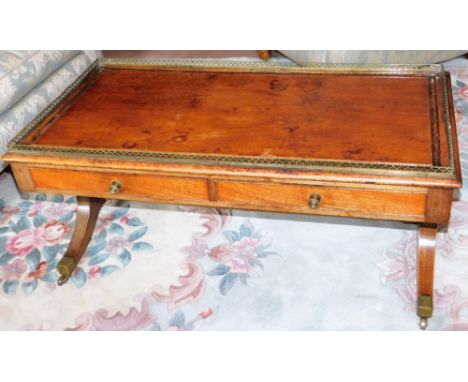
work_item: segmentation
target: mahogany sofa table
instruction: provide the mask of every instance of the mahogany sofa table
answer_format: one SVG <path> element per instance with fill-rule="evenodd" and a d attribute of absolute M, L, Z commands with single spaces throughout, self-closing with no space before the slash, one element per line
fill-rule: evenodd
<path fill-rule="evenodd" d="M 420 224 L 418 244 L 418 312 L 421 328 L 425 328 L 432 311 L 435 242 L 438 226 L 448 224 L 454 190 L 462 187 L 449 75 L 439 65 L 378 67 L 340 66 L 322 66 L 303 68 L 286 65 L 219 63 L 198 63 L 188 62 L 107 60 L 96 63 L 73 84 L 46 110 L 11 142 L 5 161 L 9 162 L 20 190 L 78 195 L 77 221 L 69 247 L 58 266 L 60 285 L 68 280 L 87 247 L 100 209 L 106 199 L 121 199 L 295 213 L 396 220 Z"/>

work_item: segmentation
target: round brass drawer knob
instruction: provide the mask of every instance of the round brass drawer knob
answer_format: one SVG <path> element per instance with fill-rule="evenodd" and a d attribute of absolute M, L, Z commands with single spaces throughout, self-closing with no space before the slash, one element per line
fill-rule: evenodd
<path fill-rule="evenodd" d="M 321 197 L 320 195 L 316 194 L 311 194 L 309 198 L 309 207 L 312 209 L 318 209 L 320 205 Z"/>
<path fill-rule="evenodd" d="M 113 180 L 109 188 L 109 192 L 112 193 L 119 193 L 122 187 L 122 185 L 120 181 L 116 180 Z"/>

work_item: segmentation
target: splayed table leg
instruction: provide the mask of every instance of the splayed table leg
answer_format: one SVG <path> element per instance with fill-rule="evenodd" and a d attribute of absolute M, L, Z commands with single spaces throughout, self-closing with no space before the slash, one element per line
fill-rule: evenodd
<path fill-rule="evenodd" d="M 420 225 L 418 241 L 418 259 L 417 263 L 418 281 L 418 298 L 417 313 L 420 318 L 420 328 L 424 330 L 427 328 L 429 318 L 432 317 L 433 307 L 433 291 L 434 269 L 435 252 L 436 244 L 437 225 L 431 224 Z"/>
<path fill-rule="evenodd" d="M 57 265 L 57 270 L 61 276 L 58 280 L 58 285 L 62 285 L 67 282 L 81 259 L 91 239 L 101 207 L 105 203 L 106 199 L 85 197 L 77 196 L 77 214 L 75 226 L 72 237 L 67 250 L 64 256 Z"/>

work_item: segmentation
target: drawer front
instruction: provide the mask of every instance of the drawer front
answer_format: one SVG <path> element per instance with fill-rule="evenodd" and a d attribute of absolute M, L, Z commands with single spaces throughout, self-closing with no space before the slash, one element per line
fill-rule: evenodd
<path fill-rule="evenodd" d="M 217 200 L 226 203 L 250 205 L 252 207 L 259 206 L 268 207 L 273 210 L 288 210 L 294 212 L 330 215 L 394 219 L 398 220 L 402 217 L 416 221 L 423 219 L 425 211 L 425 192 L 402 192 L 390 190 L 366 190 L 354 188 L 343 188 L 324 186 L 282 185 L 266 183 L 260 183 L 256 184 L 230 181 L 219 181 L 217 185 Z M 317 208 L 310 208 L 310 198 L 313 194 L 321 197 Z"/>
<path fill-rule="evenodd" d="M 200 178 L 178 178 L 165 176 L 161 176 L 125 174 L 116 174 L 104 172 L 72 171 L 66 170 L 32 168 L 30 171 L 35 188 L 39 190 L 50 190 L 72 194 L 90 194 L 107 198 L 114 197 L 131 199 L 135 197 L 152 200 L 190 202 L 208 200 L 208 189 L 206 179 Z M 122 185 L 120 191 L 116 194 L 109 193 L 109 187 L 114 180 L 118 180 Z"/>
<path fill-rule="evenodd" d="M 410 221 L 425 221 L 426 189 L 419 192 L 394 189 L 367 189 L 347 187 L 315 186 L 223 180 L 157 175 L 116 174 L 108 172 L 100 172 L 56 169 L 30 168 L 31 190 L 134 200 L 142 200 L 221 207 L 312 214 L 383 219 Z M 117 194 L 109 193 L 109 187 L 114 180 L 118 180 L 123 185 Z M 321 202 L 314 208 L 310 208 L 310 195 L 318 195 Z"/>

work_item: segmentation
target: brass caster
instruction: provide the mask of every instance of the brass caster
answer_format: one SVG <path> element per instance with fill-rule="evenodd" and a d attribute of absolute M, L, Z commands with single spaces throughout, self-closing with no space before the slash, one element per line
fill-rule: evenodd
<path fill-rule="evenodd" d="M 419 324 L 419 328 L 422 330 L 426 330 L 426 329 L 428 325 L 428 318 L 421 317 L 420 320 Z"/>
<path fill-rule="evenodd" d="M 57 266 L 57 269 L 60 275 L 61 275 L 57 282 L 58 285 L 60 286 L 66 283 L 71 276 L 77 265 L 74 259 L 70 257 L 66 256 L 64 256 L 60 261 Z"/>
<path fill-rule="evenodd" d="M 68 281 L 70 276 L 66 275 L 62 275 L 62 277 L 61 275 L 57 281 L 57 284 L 60 286 L 64 284 Z"/>
<path fill-rule="evenodd" d="M 432 317 L 433 311 L 433 301 L 432 296 L 426 295 L 422 295 L 418 297 L 417 314 L 419 317 L 424 318 L 428 318 Z"/>

